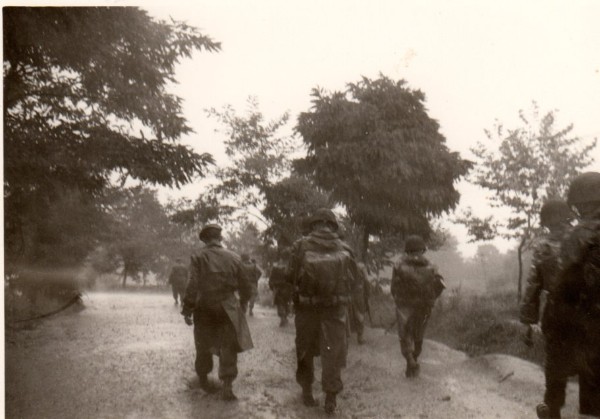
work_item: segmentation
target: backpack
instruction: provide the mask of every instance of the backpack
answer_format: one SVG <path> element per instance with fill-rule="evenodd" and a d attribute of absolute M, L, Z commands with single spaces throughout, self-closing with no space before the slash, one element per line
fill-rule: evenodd
<path fill-rule="evenodd" d="M 349 266 L 351 259 L 351 255 L 347 250 L 341 249 L 331 250 L 326 252 L 311 250 L 304 251 L 300 267 L 300 293 L 309 296 L 329 297 L 338 296 L 347 296 L 350 290 L 348 284 L 351 279 L 351 272 Z"/>

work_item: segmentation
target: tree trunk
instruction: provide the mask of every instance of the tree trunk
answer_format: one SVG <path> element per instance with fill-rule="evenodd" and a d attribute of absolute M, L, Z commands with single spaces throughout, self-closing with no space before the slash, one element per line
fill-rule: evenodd
<path fill-rule="evenodd" d="M 126 287 L 127 271 L 127 270 L 124 266 L 123 271 L 122 288 L 124 288 Z"/>
<path fill-rule="evenodd" d="M 522 295 L 522 287 L 523 265 L 522 256 L 524 245 L 525 247 L 526 238 L 524 237 L 521 241 L 518 247 L 518 281 L 517 298 L 517 302 L 520 303 Z"/>

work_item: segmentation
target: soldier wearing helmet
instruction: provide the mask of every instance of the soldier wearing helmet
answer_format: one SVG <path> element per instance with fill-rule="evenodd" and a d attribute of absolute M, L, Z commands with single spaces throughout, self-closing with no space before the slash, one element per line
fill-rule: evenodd
<path fill-rule="evenodd" d="M 242 303 L 250 298 L 251 288 L 240 258 L 237 254 L 223 248 L 221 244 L 221 227 L 215 224 L 208 224 L 199 232 L 199 237 L 206 245 L 191 257 L 190 274 L 183 303 L 182 314 L 186 323 L 194 326 L 194 336 L 196 351 L 195 369 L 198 375 L 201 388 L 208 392 L 213 392 L 218 388 L 208 380 L 208 374 L 213 370 L 213 355 L 219 356 L 219 377 L 223 383 L 222 396 L 224 400 L 231 401 L 237 399 L 232 390 L 232 383 L 238 374 L 237 363 L 237 353 L 253 348 L 250 332 L 235 292 L 238 291 Z"/>
<path fill-rule="evenodd" d="M 290 307 L 293 291 L 293 287 L 287 277 L 286 272 L 287 261 L 289 260 L 290 253 L 289 249 L 284 249 L 279 251 L 279 257 L 273 266 L 269 278 L 269 287 L 274 294 L 274 305 L 276 306 L 278 315 L 280 319 L 279 327 L 285 327 L 288 323 L 288 317 L 291 311 Z"/>
<path fill-rule="evenodd" d="M 357 268 L 351 248 L 339 238 L 337 232 L 339 227 L 335 216 L 331 210 L 323 208 L 316 211 L 309 220 L 310 233 L 294 244 L 288 268 L 288 278 L 293 283 L 294 289 L 297 364 L 296 379 L 302 388 L 302 398 L 305 405 L 310 406 L 317 405 L 312 393 L 312 384 L 314 380 L 314 356 L 321 356 L 322 373 L 321 384 L 326 396 L 324 408 L 327 414 L 334 414 L 337 402 L 337 395 L 342 389 L 341 369 L 345 366 L 347 351 L 347 307 L 351 302 L 351 297 L 358 277 Z"/>
<path fill-rule="evenodd" d="M 394 267 L 392 275 L 391 293 L 395 300 L 398 331 L 400 342 L 401 351 L 406 360 L 406 377 L 417 377 L 420 369 L 418 358 L 421 353 L 425 329 L 435 301 L 440 295 L 445 287 L 442 277 L 424 255 L 426 251 L 425 241 L 418 235 L 412 235 L 405 240 L 405 255 L 401 257 Z"/>
<path fill-rule="evenodd" d="M 560 412 L 565 400 L 566 377 L 575 372 L 579 377 L 579 412 L 583 414 L 600 417 L 600 172 L 589 172 L 578 176 L 571 182 L 568 193 L 567 204 L 580 215 L 580 223 L 566 236 L 561 245 L 561 267 L 556 286 L 547 304 L 542 321 L 543 332 L 547 336 L 546 375 L 546 390 L 543 403 L 538 405 L 537 412 L 539 418 L 560 418 Z"/>
<path fill-rule="evenodd" d="M 520 319 L 522 323 L 528 326 L 526 336 L 530 338 L 531 325 L 537 324 L 539 320 L 540 302 L 542 292 L 550 293 L 554 290 L 559 271 L 559 260 L 561 243 L 570 228 L 570 224 L 574 216 L 566 202 L 559 200 L 549 200 L 543 204 L 540 213 L 540 223 L 543 228 L 547 229 L 548 233 L 538 239 L 534 246 L 532 263 L 529 273 L 525 294 L 520 311 Z M 530 340 L 526 342 L 530 345 Z"/>
<path fill-rule="evenodd" d="M 250 258 L 250 255 L 246 253 L 242 253 L 241 258 L 243 266 L 246 272 L 246 277 L 249 279 L 251 287 L 251 295 L 247 305 L 243 305 L 242 308 L 245 314 L 247 310 L 250 316 L 253 316 L 253 310 L 256 300 L 258 296 L 258 281 L 262 275 L 262 271 L 257 267 L 255 260 Z"/>
<path fill-rule="evenodd" d="M 179 304 L 178 303 L 178 298 L 182 304 L 184 296 L 187 282 L 188 278 L 188 267 L 184 263 L 183 258 L 177 256 L 176 260 L 176 264 L 172 267 L 169 275 L 168 282 L 171 286 L 172 290 L 172 294 L 175 301 L 175 305 Z"/>

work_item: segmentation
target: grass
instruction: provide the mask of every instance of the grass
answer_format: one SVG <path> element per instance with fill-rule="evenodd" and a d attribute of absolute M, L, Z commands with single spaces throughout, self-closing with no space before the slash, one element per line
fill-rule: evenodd
<path fill-rule="evenodd" d="M 534 334 L 534 346 L 530 348 L 525 345 L 522 338 L 525 328 L 518 320 L 518 305 L 515 293 L 505 292 L 483 295 L 466 295 L 457 290 L 449 290 L 437 301 L 428 324 L 426 338 L 441 342 L 455 349 L 466 352 L 470 356 L 477 356 L 492 353 L 500 353 L 515 356 L 542 365 L 544 360 L 543 338 L 540 333 Z M 392 298 L 387 294 L 380 294 L 372 297 L 370 303 L 374 327 L 390 328 L 395 322 L 394 304 Z M 395 333 L 395 326 L 391 329 Z"/>

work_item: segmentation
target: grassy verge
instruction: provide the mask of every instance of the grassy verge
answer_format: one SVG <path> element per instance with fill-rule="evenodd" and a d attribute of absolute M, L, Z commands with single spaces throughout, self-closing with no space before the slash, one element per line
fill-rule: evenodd
<path fill-rule="evenodd" d="M 426 334 L 427 338 L 441 342 L 451 347 L 466 352 L 470 357 L 492 353 L 503 353 L 531 361 L 541 365 L 544 359 L 543 338 L 538 332 L 534 336 L 534 346 L 530 348 L 524 345 L 522 337 L 525 328 L 518 320 L 518 307 L 515 293 L 499 293 L 487 295 L 464 295 L 456 291 L 450 291 L 437 301 L 431 316 Z M 389 295 L 381 294 L 371 298 L 371 308 L 374 327 L 388 328 L 395 323 L 394 302 Z"/>

